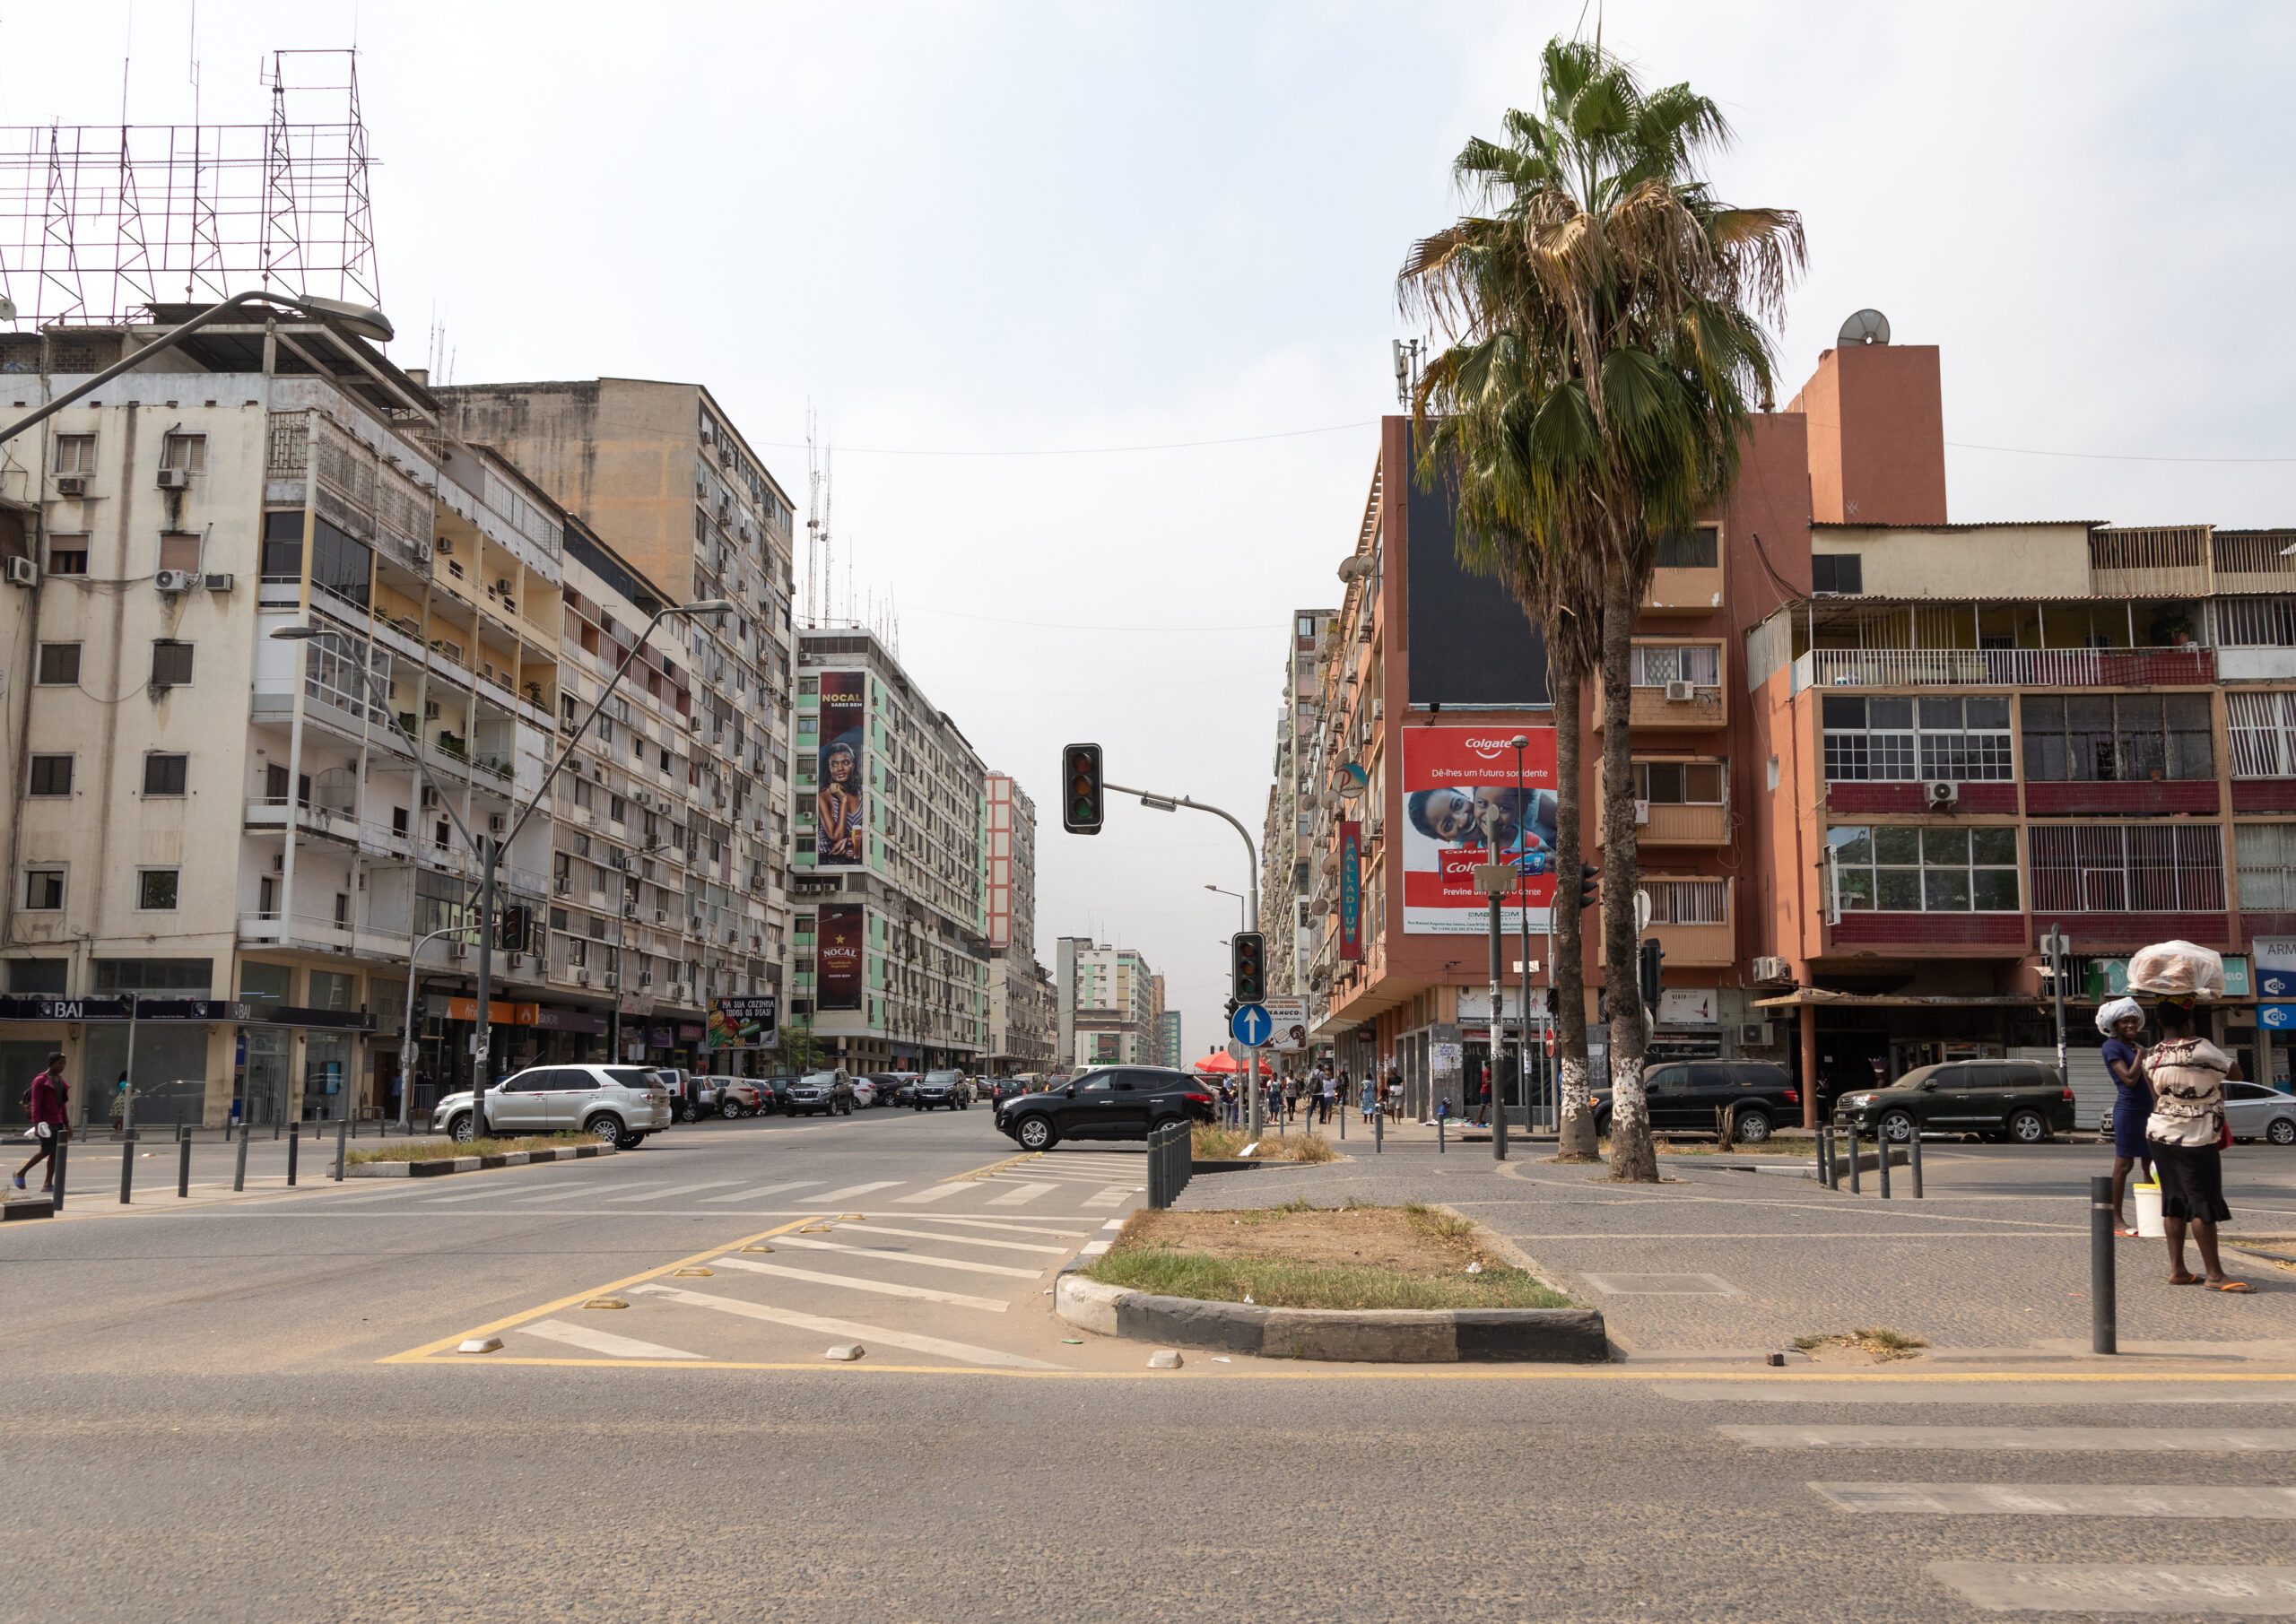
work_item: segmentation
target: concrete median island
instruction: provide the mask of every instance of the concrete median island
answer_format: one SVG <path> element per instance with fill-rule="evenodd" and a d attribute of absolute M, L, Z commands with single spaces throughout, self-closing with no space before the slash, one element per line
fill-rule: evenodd
<path fill-rule="evenodd" d="M 448 1141 L 406 1143 L 351 1152 L 346 1159 L 345 1177 L 353 1178 L 437 1177 L 472 1171 L 613 1154 L 613 1148 L 587 1138 L 576 1142 L 569 1136 L 540 1136 L 521 1138 L 481 1140 L 460 1145 Z"/>
<path fill-rule="evenodd" d="M 1469 1221 L 1443 1209 L 1425 1205 L 1315 1207 L 1296 1202 L 1278 1207 L 1227 1211 L 1135 1212 L 1109 1252 L 1061 1276 L 1055 1302 L 1064 1319 L 1102 1334 L 1273 1357 L 1379 1362 L 1451 1362 L 1462 1360 L 1602 1360 L 1610 1356 L 1600 1314 L 1579 1307 Z"/>

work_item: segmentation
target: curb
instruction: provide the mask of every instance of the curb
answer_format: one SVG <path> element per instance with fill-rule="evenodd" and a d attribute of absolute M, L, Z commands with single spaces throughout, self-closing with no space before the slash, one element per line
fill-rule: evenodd
<path fill-rule="evenodd" d="M 54 1215 L 53 1198 L 48 1196 L 14 1197 L 0 1204 L 0 1222 L 48 1218 Z"/>
<path fill-rule="evenodd" d="M 1069 1324 L 1103 1335 L 1263 1357 L 1379 1363 L 1520 1362 L 1605 1363 L 1612 1356 L 1600 1312 L 1593 1309 L 1337 1310 L 1297 1309 L 1160 1296 L 1102 1284 L 1078 1272 L 1082 1259 L 1063 1270 L 1056 1283 L 1056 1313 Z"/>
<path fill-rule="evenodd" d="M 512 1152 L 500 1155 L 437 1158 L 421 1161 L 382 1161 L 351 1164 L 344 1168 L 346 1178 L 426 1177 L 546 1162 L 586 1159 L 616 1153 L 604 1144 L 586 1144 L 550 1150 Z"/>

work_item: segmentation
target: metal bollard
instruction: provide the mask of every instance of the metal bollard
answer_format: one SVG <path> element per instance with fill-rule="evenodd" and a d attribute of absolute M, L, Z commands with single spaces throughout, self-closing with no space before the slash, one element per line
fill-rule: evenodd
<path fill-rule="evenodd" d="M 1383 1142 L 1385 1113 L 1384 1103 L 1375 1112 L 1373 1117 L 1375 1153 L 1383 1153 Z"/>
<path fill-rule="evenodd" d="M 1852 1194 L 1862 1194 L 1861 1173 L 1859 1156 L 1859 1134 L 1857 1127 L 1853 1122 L 1848 1128 L 1848 1155 L 1850 1176 L 1850 1188 Z"/>
<path fill-rule="evenodd" d="M 123 1153 L 120 1177 L 119 1201 L 121 1204 L 130 1204 L 132 1198 L 133 1166 L 138 1133 L 133 1128 L 123 1131 Z"/>
<path fill-rule="evenodd" d="M 292 1188 L 297 1184 L 300 1140 L 300 1121 L 289 1125 L 286 1182 L 288 1187 Z"/>
<path fill-rule="evenodd" d="M 1919 1125 L 1917 1124 L 1909 1138 L 1909 1167 L 1913 1199 L 1922 1199 L 1924 1191 Z"/>
<path fill-rule="evenodd" d="M 239 1135 L 236 1165 L 232 1187 L 235 1193 L 243 1192 L 247 1168 L 248 1137 L 242 1124 L 242 1130 Z"/>
<path fill-rule="evenodd" d="M 1818 1164 L 1818 1180 L 1822 1187 L 1832 1188 L 1836 1183 L 1836 1169 L 1834 1160 L 1833 1131 L 1831 1125 L 1821 1125 L 1816 1130 L 1816 1140 Z"/>
<path fill-rule="evenodd" d="M 2091 1223 L 2091 1289 L 2092 1313 L 2092 1352 L 2100 1355 L 2117 1355 L 2117 1289 L 2110 1176 L 2094 1176 L 2090 1182 Z"/>
<path fill-rule="evenodd" d="M 1879 1180 L 1879 1193 L 1882 1200 L 1891 1199 L 1891 1144 L 1877 1126 L 1876 1139 Z"/>
<path fill-rule="evenodd" d="M 1437 1119 L 1439 1138 L 1439 1154 L 1446 1153 L 1445 1139 L 1448 1118 L 1447 1115 L 1439 1113 Z"/>
<path fill-rule="evenodd" d="M 339 1122 L 333 1178 L 339 1183 L 345 1177 L 346 1149 L 345 1134 L 350 1125 L 349 1118 L 345 1118 Z"/>
<path fill-rule="evenodd" d="M 51 1159 L 53 1164 L 52 1211 L 59 1212 L 63 1210 L 65 1192 L 68 1137 L 62 1136 L 65 1130 L 59 1129 Z"/>
<path fill-rule="evenodd" d="M 187 1198 L 190 1176 L 192 1142 L 187 1135 L 179 1138 L 178 1180 L 178 1194 L 179 1198 Z"/>

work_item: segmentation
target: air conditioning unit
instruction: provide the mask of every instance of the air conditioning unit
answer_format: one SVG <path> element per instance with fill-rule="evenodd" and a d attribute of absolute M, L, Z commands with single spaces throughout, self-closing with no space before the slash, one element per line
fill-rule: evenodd
<path fill-rule="evenodd" d="M 197 572 L 179 569 L 161 569 L 155 574 L 154 582 L 157 588 L 161 594 L 175 595 L 188 592 L 198 583 Z"/>
<path fill-rule="evenodd" d="M 1665 683 L 1665 698 L 1668 703 L 1683 703 L 1694 701 L 1697 696 L 1696 685 L 1689 681 L 1674 680 Z"/>
<path fill-rule="evenodd" d="M 181 491 L 187 489 L 190 483 L 190 474 L 188 470 L 163 467 L 158 471 L 157 481 L 159 489 Z"/>
<path fill-rule="evenodd" d="M 508 968 L 514 971 L 526 969 L 527 955 L 522 951 L 512 951 L 508 956 Z"/>
<path fill-rule="evenodd" d="M 570 875 L 561 874 L 554 877 L 553 885 L 553 893 L 563 897 L 571 893 L 571 880 Z"/>
<path fill-rule="evenodd" d="M 655 978 L 651 971 L 640 971 L 639 977 L 639 986 L 642 988 L 651 986 Z"/>
<path fill-rule="evenodd" d="M 234 576 L 227 572 L 212 572 L 204 575 L 203 580 L 204 588 L 211 593 L 228 594 L 234 587 Z"/>
<path fill-rule="evenodd" d="M 1742 1048 L 1767 1047 L 1772 1041 L 1771 1025 L 1766 1021 L 1742 1023 L 1737 1029 L 1737 1045 Z"/>
<path fill-rule="evenodd" d="M 1958 785 L 1952 781 L 1938 780 L 1928 782 L 1924 788 L 1926 805 L 1933 810 L 1952 808 L 1958 801 Z"/>
<path fill-rule="evenodd" d="M 1650 821 L 1650 801 L 1638 798 L 1634 803 L 1635 810 L 1634 821 L 1638 827 L 1647 826 Z"/>
<path fill-rule="evenodd" d="M 12 557 L 6 560 L 5 572 L 8 584 L 26 587 L 37 586 L 39 575 L 37 567 L 30 558 Z"/>
<path fill-rule="evenodd" d="M 674 1002 L 684 1003 L 691 1002 L 691 984 L 683 982 L 672 983 L 670 995 Z"/>
<path fill-rule="evenodd" d="M 441 708 L 439 701 L 432 699 L 426 699 L 423 704 L 423 716 L 425 720 L 439 720 L 441 715 Z"/>
<path fill-rule="evenodd" d="M 1370 700 L 1370 717 L 1374 720 L 1382 720 L 1384 716 L 1384 705 L 1383 697 L 1375 697 Z"/>
<path fill-rule="evenodd" d="M 58 475 L 55 481 L 58 496 L 67 498 L 83 498 L 86 494 L 90 480 L 84 475 Z"/>
<path fill-rule="evenodd" d="M 591 976 L 587 968 L 575 970 L 574 977 L 577 986 L 587 987 L 591 985 Z"/>
<path fill-rule="evenodd" d="M 690 732 L 698 734 L 701 729 L 702 718 L 700 713 L 689 713 L 687 719 L 687 725 Z"/>
<path fill-rule="evenodd" d="M 421 787 L 420 804 L 426 809 L 434 808 L 439 804 L 439 797 L 435 788 L 426 784 Z"/>
<path fill-rule="evenodd" d="M 654 911 L 654 921 L 657 925 L 665 925 L 668 917 L 668 912 L 666 908 L 657 907 Z"/>
<path fill-rule="evenodd" d="M 606 972 L 603 977 L 603 984 L 606 990 L 619 990 L 621 978 L 618 972 Z"/>
<path fill-rule="evenodd" d="M 633 920 L 638 919 L 639 913 L 639 905 L 634 900 L 624 899 L 622 912 L 623 919 Z"/>
<path fill-rule="evenodd" d="M 507 578 L 499 578 L 494 584 L 495 590 L 507 598 L 515 596 L 515 586 L 513 581 Z"/>
<path fill-rule="evenodd" d="M 440 535 L 436 542 L 436 553 L 442 557 L 450 556 L 454 550 L 450 537 Z"/>
<path fill-rule="evenodd" d="M 459 940 L 450 939 L 448 944 L 448 955 L 451 960 L 461 960 L 467 957 L 470 950 L 468 944 Z"/>
<path fill-rule="evenodd" d="M 1793 980 L 1789 961 L 1783 957 L 1763 956 L 1752 960 L 1751 967 L 1752 979 L 1758 984 L 1784 983 Z"/>
<path fill-rule="evenodd" d="M 490 813 L 488 819 L 488 827 L 490 834 L 500 835 L 507 831 L 508 825 L 507 814 L 498 813 Z"/>
<path fill-rule="evenodd" d="M 765 833 L 766 828 L 766 821 L 762 815 L 751 819 L 751 828 L 752 833 L 761 835 Z"/>

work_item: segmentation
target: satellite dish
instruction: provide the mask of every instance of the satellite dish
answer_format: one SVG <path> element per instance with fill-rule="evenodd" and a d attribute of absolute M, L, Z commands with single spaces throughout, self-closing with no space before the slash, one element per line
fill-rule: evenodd
<path fill-rule="evenodd" d="M 1886 317 L 1877 310 L 1869 308 L 1857 310 L 1843 325 L 1839 334 L 1838 343 L 1844 346 L 1857 344 L 1887 345 L 1891 340 L 1891 329 Z"/>

